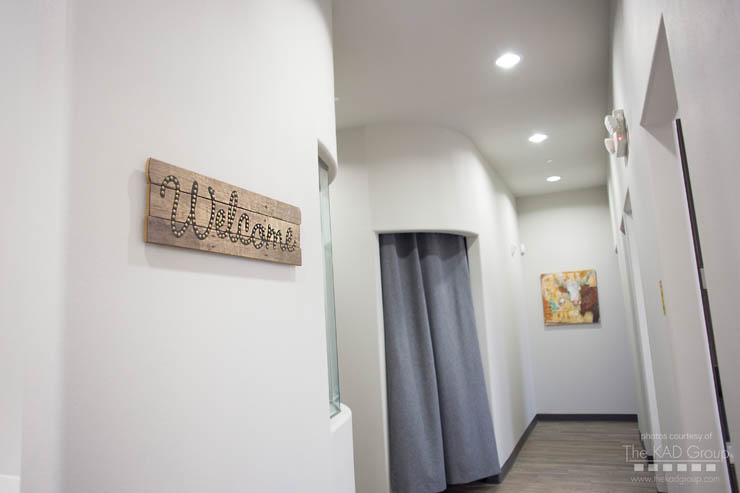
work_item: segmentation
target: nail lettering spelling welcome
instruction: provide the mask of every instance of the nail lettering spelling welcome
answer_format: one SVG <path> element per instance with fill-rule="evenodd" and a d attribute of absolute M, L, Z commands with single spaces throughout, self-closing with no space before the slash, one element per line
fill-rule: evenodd
<path fill-rule="evenodd" d="M 145 238 L 147 242 L 296 265 L 301 265 L 300 234 L 300 209 L 284 203 L 151 158 L 147 163 L 148 197 L 146 231 Z M 190 192 L 182 187 L 190 182 Z"/>

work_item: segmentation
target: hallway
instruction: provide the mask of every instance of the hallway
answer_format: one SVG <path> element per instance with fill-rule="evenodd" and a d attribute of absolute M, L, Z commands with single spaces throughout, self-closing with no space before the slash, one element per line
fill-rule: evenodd
<path fill-rule="evenodd" d="M 0 493 L 386 493 L 563 492 L 740 493 L 736 461 L 740 431 L 740 323 L 740 216 L 737 205 L 740 91 L 740 0 L 0 0 L 0 136 L 5 186 L 0 273 Z"/>
<path fill-rule="evenodd" d="M 651 472 L 634 472 L 632 465 L 625 462 L 625 445 L 641 449 L 637 424 L 633 422 L 595 422 L 573 421 L 562 422 L 540 421 L 536 426 L 520 453 L 513 467 L 501 485 L 478 483 L 449 487 L 447 493 L 488 492 L 506 493 L 547 492 L 624 492 L 655 491 L 654 482 L 650 480 Z"/>

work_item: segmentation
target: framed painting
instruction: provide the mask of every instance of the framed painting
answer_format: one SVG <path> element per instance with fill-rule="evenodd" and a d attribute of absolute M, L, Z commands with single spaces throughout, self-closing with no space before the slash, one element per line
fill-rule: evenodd
<path fill-rule="evenodd" d="M 600 319 L 596 270 L 579 270 L 545 274 L 540 275 L 544 321 L 546 326 L 559 325 L 599 323 Z"/>

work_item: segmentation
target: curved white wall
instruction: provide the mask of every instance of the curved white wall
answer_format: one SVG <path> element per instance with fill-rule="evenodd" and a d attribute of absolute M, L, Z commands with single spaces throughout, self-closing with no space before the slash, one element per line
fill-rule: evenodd
<path fill-rule="evenodd" d="M 26 492 L 121 493 L 231 491 L 333 491 L 331 454 L 318 189 L 317 142 L 335 156 L 331 4 L 329 0 L 282 2 L 253 0 L 157 1 L 71 0 L 67 2 L 17 2 L 18 14 L 2 21 L 19 26 L 13 44 L 28 67 L 2 91 L 18 97 L 19 132 L 13 182 L 19 192 L 10 198 L 25 214 L 6 226 L 18 231 L 29 227 L 26 241 L 3 242 L 3 259 L 14 259 L 7 275 L 20 281 L 9 295 L 14 309 L 6 323 L 29 328 L 25 387 L 22 480 Z M 303 267 L 294 267 L 145 244 L 142 239 L 146 185 L 143 168 L 151 155 L 301 207 Z"/>
<path fill-rule="evenodd" d="M 358 492 L 387 492 L 388 483 L 385 405 L 385 365 L 377 233 L 399 231 L 434 231 L 457 232 L 468 236 L 479 335 L 499 453 L 502 462 L 506 460 L 535 412 L 528 348 L 523 312 L 520 256 L 511 254 L 510 246 L 519 244 L 514 199 L 499 177 L 482 158 L 470 140 L 461 134 L 441 127 L 413 125 L 373 125 L 338 131 L 339 158 L 342 171 L 331 189 L 340 368 L 343 400 L 353 408 L 355 448 L 355 468 Z"/>

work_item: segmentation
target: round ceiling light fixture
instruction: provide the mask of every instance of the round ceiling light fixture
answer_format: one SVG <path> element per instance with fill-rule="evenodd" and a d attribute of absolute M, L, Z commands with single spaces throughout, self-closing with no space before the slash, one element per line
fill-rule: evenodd
<path fill-rule="evenodd" d="M 519 55 L 509 52 L 507 52 L 497 58 L 495 62 L 497 66 L 506 69 L 510 69 L 517 65 L 520 62 L 521 58 Z"/>
<path fill-rule="evenodd" d="M 548 136 L 545 134 L 539 133 L 535 133 L 528 138 L 529 142 L 536 143 L 541 143 L 548 139 Z"/>
<path fill-rule="evenodd" d="M 556 175 L 555 175 L 548 177 L 546 180 L 549 182 L 556 182 L 561 180 L 561 177 Z"/>

